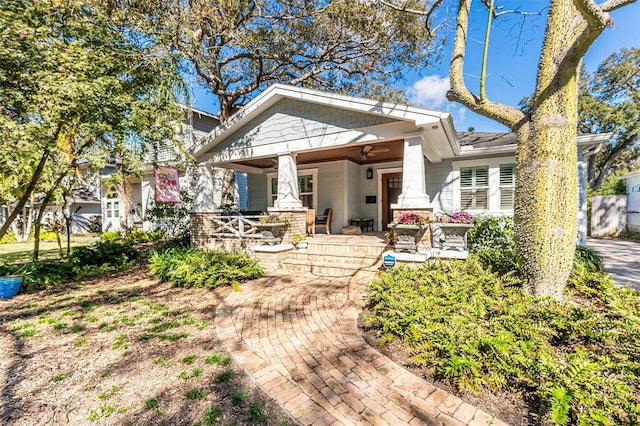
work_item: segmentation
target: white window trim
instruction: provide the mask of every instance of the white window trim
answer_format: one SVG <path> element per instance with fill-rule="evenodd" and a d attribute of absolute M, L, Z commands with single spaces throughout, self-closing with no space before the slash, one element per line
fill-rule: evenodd
<path fill-rule="evenodd" d="M 513 214 L 513 210 L 500 210 L 500 164 L 515 164 L 515 157 L 498 157 L 496 158 L 486 158 L 457 161 L 452 161 L 452 171 L 453 211 L 461 211 L 460 186 L 460 169 L 465 168 L 487 166 L 489 167 L 488 176 L 489 183 L 488 196 L 488 207 L 486 210 L 480 209 L 466 210 L 473 214 L 485 213 L 498 215 L 503 214 Z"/>
<path fill-rule="evenodd" d="M 311 175 L 313 182 L 313 189 L 312 199 L 313 209 L 317 211 L 318 187 L 318 168 L 313 168 L 309 169 L 298 169 L 297 174 L 298 177 Z M 272 179 L 277 178 L 278 174 L 277 172 L 270 172 L 266 174 L 267 178 L 266 180 L 267 192 L 267 203 L 268 207 L 273 207 L 273 199 L 271 190 L 272 186 Z"/>

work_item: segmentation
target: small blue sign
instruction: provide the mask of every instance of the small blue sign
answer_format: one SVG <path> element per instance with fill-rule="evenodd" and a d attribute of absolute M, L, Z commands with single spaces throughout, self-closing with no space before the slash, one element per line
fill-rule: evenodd
<path fill-rule="evenodd" d="M 390 255 L 385 255 L 383 258 L 383 265 L 386 269 L 390 269 L 394 267 L 396 262 L 396 258 L 394 256 Z"/>

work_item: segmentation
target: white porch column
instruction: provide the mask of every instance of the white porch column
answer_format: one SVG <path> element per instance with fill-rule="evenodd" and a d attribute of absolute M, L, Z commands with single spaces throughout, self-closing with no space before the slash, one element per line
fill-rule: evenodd
<path fill-rule="evenodd" d="M 398 202 L 390 207 L 393 209 L 401 209 L 420 208 L 431 207 L 430 198 L 426 192 L 425 158 L 423 152 L 421 136 L 405 137 L 404 144 L 402 186 L 402 192 L 398 197 Z"/>
<path fill-rule="evenodd" d="M 577 163 L 578 185 L 578 199 L 577 222 L 577 244 L 584 246 L 586 246 L 587 232 L 587 225 L 588 221 L 587 214 L 587 163 L 588 159 L 583 152 L 579 150 L 578 153 Z"/>
<path fill-rule="evenodd" d="M 197 171 L 197 184 L 195 197 L 193 205 L 192 212 L 202 213 L 213 212 L 217 207 L 215 204 L 214 197 L 215 191 L 211 167 L 205 164 L 199 164 Z"/>
<path fill-rule="evenodd" d="M 298 179 L 297 172 L 297 167 L 294 154 L 289 153 L 280 153 L 278 156 L 278 188 L 277 197 L 274 203 L 274 209 L 299 209 L 303 207 L 302 202 L 299 197 Z"/>

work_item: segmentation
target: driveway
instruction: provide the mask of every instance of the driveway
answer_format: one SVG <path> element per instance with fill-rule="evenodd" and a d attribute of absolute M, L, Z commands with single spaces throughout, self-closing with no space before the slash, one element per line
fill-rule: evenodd
<path fill-rule="evenodd" d="M 634 288 L 640 291 L 640 243 L 617 239 L 605 238 L 599 239 L 589 238 L 587 241 L 587 246 L 594 249 L 604 257 L 605 265 L 605 271 L 610 274 L 616 283 L 622 285 L 628 284 Z"/>

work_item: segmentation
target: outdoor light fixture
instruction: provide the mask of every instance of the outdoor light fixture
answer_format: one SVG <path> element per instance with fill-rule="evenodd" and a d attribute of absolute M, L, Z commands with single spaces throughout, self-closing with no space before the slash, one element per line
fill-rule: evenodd
<path fill-rule="evenodd" d="M 372 168 L 368 168 L 367 170 L 366 168 L 366 179 L 373 179 L 373 170 Z"/>

